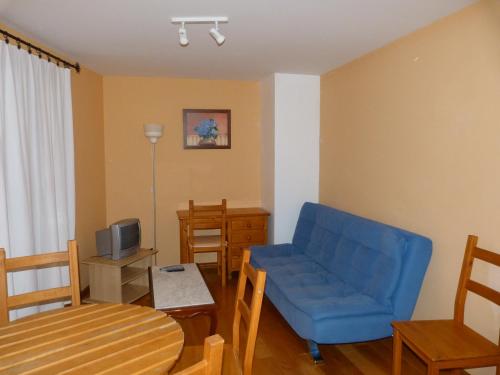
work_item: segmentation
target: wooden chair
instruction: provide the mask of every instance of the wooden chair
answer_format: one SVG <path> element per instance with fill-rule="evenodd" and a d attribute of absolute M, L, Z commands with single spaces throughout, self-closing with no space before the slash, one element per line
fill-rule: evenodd
<path fill-rule="evenodd" d="M 249 249 L 245 249 L 243 254 L 237 289 L 234 318 L 233 321 L 233 338 L 232 353 L 236 363 L 230 366 L 234 369 L 229 373 L 235 373 L 234 367 L 238 367 L 237 370 L 244 375 L 250 375 L 252 371 L 252 365 L 254 354 L 261 309 L 265 286 L 266 278 L 266 272 L 261 269 L 256 269 L 249 264 L 251 253 Z M 243 356 L 240 355 L 240 325 L 242 317 L 244 321 L 246 329 L 246 338 Z M 246 303 L 244 299 L 247 280 L 253 285 L 253 289 L 250 306 Z"/>
<path fill-rule="evenodd" d="M 188 244 L 189 262 L 194 263 L 194 254 L 199 253 L 217 253 L 218 274 L 221 275 L 222 282 L 222 286 L 226 286 L 226 256 L 227 252 L 226 229 L 226 199 L 223 199 L 221 205 L 203 205 L 195 206 L 193 200 L 189 200 L 188 235 Z M 212 234 L 203 234 L 209 230 L 213 230 L 218 229 L 219 233 L 214 235 Z"/>
<path fill-rule="evenodd" d="M 455 301 L 454 314 L 453 320 L 405 321 L 392 323 L 394 332 L 393 365 L 393 375 L 401 375 L 401 364 L 402 344 L 403 342 L 427 364 L 427 375 L 437 375 L 441 369 L 453 369 L 454 373 L 462 373 L 457 369 L 496 366 L 496 375 L 500 375 L 500 348 L 464 324 L 464 309 L 468 291 L 473 292 L 499 305 L 500 301 L 500 293 L 471 279 L 471 275 L 473 263 L 476 258 L 500 267 L 500 254 L 477 247 L 478 237 L 469 234 Z"/>
<path fill-rule="evenodd" d="M 80 305 L 79 273 L 78 266 L 78 261 L 77 244 L 75 240 L 68 241 L 68 242 L 68 251 L 48 253 L 37 255 L 12 258 L 6 259 L 5 253 L 5 249 L 0 249 L 0 324 L 5 324 L 9 322 L 9 310 L 36 305 L 43 303 L 53 302 L 71 297 L 72 306 Z M 7 281 L 7 273 L 31 269 L 62 265 L 66 263 L 69 265 L 70 282 L 70 286 L 49 289 L 21 294 L 12 296 L 8 296 Z"/>
<path fill-rule="evenodd" d="M 203 359 L 195 364 L 183 370 L 176 373 L 178 375 L 220 375 L 222 372 L 222 365 L 224 342 L 223 338 L 217 334 L 206 338 L 205 338 L 203 355 Z"/>

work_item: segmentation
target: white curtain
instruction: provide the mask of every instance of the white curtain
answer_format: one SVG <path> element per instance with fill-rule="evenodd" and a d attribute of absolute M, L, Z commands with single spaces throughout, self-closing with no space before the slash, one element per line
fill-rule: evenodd
<path fill-rule="evenodd" d="M 67 249 L 67 241 L 75 237 L 75 202 L 73 133 L 70 71 L 31 54 L 0 41 L 0 248 L 5 248 L 7 257 L 17 257 Z M 68 285 L 67 267 L 10 273 L 8 277 L 9 295 L 37 290 Z M 11 312 L 11 320 L 36 312 L 62 305 L 58 303 L 39 308 L 31 307 Z"/>

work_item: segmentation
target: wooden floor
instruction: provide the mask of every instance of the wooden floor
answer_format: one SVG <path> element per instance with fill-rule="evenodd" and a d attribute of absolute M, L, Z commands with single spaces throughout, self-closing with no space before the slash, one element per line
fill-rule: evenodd
<path fill-rule="evenodd" d="M 298 337 L 268 299 L 264 298 L 252 372 L 259 375 L 279 375 L 283 374 L 292 375 L 355 374 L 384 375 L 391 374 L 392 356 L 392 338 L 356 344 L 330 345 L 320 345 L 320 349 L 325 361 L 323 365 L 314 365 L 310 358 L 305 341 Z M 232 325 L 234 306 L 234 299 L 237 281 L 236 272 L 224 290 L 219 284 L 215 270 L 211 269 L 204 269 L 203 274 L 218 306 L 218 326 L 217 331 L 224 339 L 226 344 L 232 342 Z M 203 315 L 191 319 L 179 320 L 185 334 L 185 349 L 179 365 L 172 372 L 201 360 L 201 346 L 209 331 L 209 319 Z M 405 348 L 403 355 L 403 375 L 426 374 L 426 367 L 413 353 Z M 150 305 L 150 297 L 146 296 L 135 303 L 145 305 Z M 198 346 L 200 350 L 190 350 L 192 346 Z"/>

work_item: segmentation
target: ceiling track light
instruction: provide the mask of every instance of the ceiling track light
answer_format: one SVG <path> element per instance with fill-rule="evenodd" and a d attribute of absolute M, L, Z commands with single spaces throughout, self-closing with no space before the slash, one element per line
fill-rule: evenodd
<path fill-rule="evenodd" d="M 225 36 L 220 33 L 218 27 L 218 23 L 216 20 L 215 25 L 215 27 L 210 29 L 209 32 L 209 33 L 219 46 L 223 44 L 225 40 Z"/>
<path fill-rule="evenodd" d="M 225 37 L 219 30 L 219 23 L 228 23 L 228 17 L 173 17 L 170 21 L 174 24 L 179 24 L 181 25 L 178 32 L 179 34 L 179 41 L 180 45 L 184 47 L 188 45 L 189 41 L 187 37 L 187 31 L 184 24 L 212 24 L 216 25 L 209 30 L 209 34 L 216 42 L 220 47 L 225 41 Z"/>
<path fill-rule="evenodd" d="M 187 32 L 184 25 L 184 21 L 178 31 L 179 35 L 179 41 L 180 45 L 184 47 L 188 45 L 189 44 L 189 40 L 187 36 Z"/>

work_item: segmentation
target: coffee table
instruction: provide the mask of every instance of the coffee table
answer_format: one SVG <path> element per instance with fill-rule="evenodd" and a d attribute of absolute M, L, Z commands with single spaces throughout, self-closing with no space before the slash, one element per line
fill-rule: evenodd
<path fill-rule="evenodd" d="M 150 277 L 152 292 L 152 306 L 157 310 L 162 311 L 175 318 L 190 318 L 199 315 L 207 315 L 210 319 L 210 335 L 215 334 L 217 322 L 216 304 L 199 270 L 197 264 L 193 263 L 181 264 L 186 270 L 178 272 L 171 272 L 161 271 L 159 266 L 151 267 Z"/>

